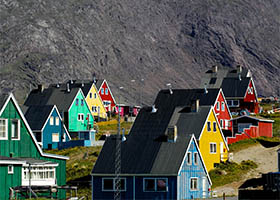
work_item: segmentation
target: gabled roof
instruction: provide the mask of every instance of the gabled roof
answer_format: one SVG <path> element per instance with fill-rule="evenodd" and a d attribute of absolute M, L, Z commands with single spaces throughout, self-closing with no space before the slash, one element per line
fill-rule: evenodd
<path fill-rule="evenodd" d="M 43 127 L 45 123 L 48 119 L 49 115 L 50 115 L 52 110 L 53 110 L 54 105 L 44 105 L 40 106 L 41 105 L 37 106 L 32 106 L 28 107 L 27 112 L 26 110 L 25 116 L 32 130 L 41 130 Z"/>
<path fill-rule="evenodd" d="M 98 91 L 99 91 L 102 85 L 105 80 L 106 79 L 98 79 L 95 81 L 95 85 Z"/>
<path fill-rule="evenodd" d="M 76 96 L 80 89 L 81 88 L 71 88 L 69 93 L 67 90 L 67 88 L 66 84 L 62 84 L 58 87 L 55 85 L 50 85 L 50 87 L 45 89 L 41 92 L 40 90 L 36 89 L 32 91 L 31 92 L 26 100 L 24 104 L 26 106 L 30 106 L 49 105 L 56 105 L 60 113 L 66 112 L 71 106 Z"/>
<path fill-rule="evenodd" d="M 251 80 L 251 78 L 247 78 L 242 78 L 240 81 L 239 78 L 224 78 L 222 83 L 221 87 L 224 93 L 225 97 L 229 98 L 231 97 L 240 98 L 244 98 L 250 82 Z"/>
<path fill-rule="evenodd" d="M 232 119 L 230 120 L 232 121 L 243 118 L 247 118 L 252 119 L 258 121 L 265 122 L 269 122 L 273 123 L 275 121 L 273 120 L 272 120 L 260 117 L 254 116 L 243 115 Z"/>
<path fill-rule="evenodd" d="M 73 80 L 73 82 L 74 83 L 70 84 L 70 88 L 81 88 L 83 93 L 85 97 L 87 96 L 91 88 L 94 83 L 93 84 L 93 80 Z M 72 81 L 68 81 L 69 83 Z"/>
<path fill-rule="evenodd" d="M 24 124 L 25 125 L 28 132 L 37 149 L 41 156 L 58 159 L 68 160 L 69 158 L 65 156 L 56 155 L 45 153 L 42 150 L 37 142 L 37 141 L 27 121 L 18 104 L 15 98 L 12 93 L 8 94 L 1 94 L 0 97 L 1 106 L 0 110 L 0 114 L 1 116 L 3 112 L 10 100 L 13 102 Z"/>
<path fill-rule="evenodd" d="M 151 110 L 146 108 L 141 110 L 125 142 L 121 143 L 122 152 L 121 156 L 122 174 L 128 174 L 163 175 L 177 175 L 186 152 L 186 148 L 188 145 L 193 134 L 196 135 L 200 134 L 211 107 L 202 105 L 197 113 L 193 113 L 185 112 L 183 107 L 177 107 L 170 112 L 166 112 L 162 109 L 158 109 L 157 113 L 152 113 Z M 92 172 L 94 174 L 114 174 L 114 157 L 115 153 L 116 139 L 115 137 L 109 137 L 106 141 L 95 165 Z M 178 136 L 176 142 L 167 142 L 166 136 L 167 128 L 176 125 L 178 130 Z"/>

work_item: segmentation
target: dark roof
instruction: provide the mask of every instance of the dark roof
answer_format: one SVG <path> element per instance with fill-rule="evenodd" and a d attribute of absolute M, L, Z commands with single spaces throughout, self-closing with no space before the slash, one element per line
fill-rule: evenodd
<path fill-rule="evenodd" d="M 122 174 L 134 174 L 169 175 L 177 175 L 185 154 L 192 135 L 193 134 L 198 138 L 211 108 L 210 106 L 201 106 L 198 112 L 186 112 L 184 107 L 174 107 L 166 112 L 164 109 L 159 108 L 156 113 L 151 113 L 151 109 L 147 108 L 143 108 L 138 115 L 130 132 L 125 141 L 121 143 L 121 150 L 122 148 L 121 158 Z M 116 143 L 115 137 L 111 137 L 107 138 L 92 172 L 94 174 L 114 174 L 114 159 Z M 166 134 L 167 128 L 176 125 L 178 130 L 178 136 L 176 142 L 167 142 Z"/>
<path fill-rule="evenodd" d="M 21 164 L 26 163 L 30 163 L 32 165 L 36 165 L 49 164 L 53 164 L 57 165 L 57 163 L 45 160 L 36 159 L 28 157 L 10 157 L 0 156 L 0 161 L 7 161 L 7 163 L 10 161 L 15 161 L 23 163 Z"/>
<path fill-rule="evenodd" d="M 101 86 L 105 79 L 97 79 L 95 83 L 97 90 L 99 90 Z"/>
<path fill-rule="evenodd" d="M 41 92 L 40 90 L 36 89 L 32 91 L 31 92 L 23 105 L 27 106 L 50 105 L 56 105 L 60 113 L 67 112 L 70 107 L 73 101 L 79 90 L 79 88 L 71 88 L 70 92 L 67 92 L 66 85 L 67 84 L 62 84 L 58 87 L 55 86 L 57 85 L 50 85 L 50 87 L 46 89 L 45 89 Z"/>
<path fill-rule="evenodd" d="M 93 82 L 93 80 L 73 80 L 72 82 L 74 83 L 70 84 L 70 88 L 81 88 L 83 93 L 85 97 L 87 96 L 92 86 Z M 72 81 L 68 81 L 69 84 Z"/>
<path fill-rule="evenodd" d="M 9 96 L 9 94 L 3 93 L 1 94 L 0 95 L 0 109 L 3 107 Z"/>
<path fill-rule="evenodd" d="M 234 97 L 241 98 L 245 97 L 246 92 L 250 82 L 251 78 L 249 77 L 245 78 L 242 78 L 240 81 L 239 78 L 224 78 L 222 83 L 221 87 L 226 98 L 227 97 Z"/>
<path fill-rule="evenodd" d="M 45 105 L 41 106 L 32 106 L 28 107 L 28 109 L 25 114 L 25 118 L 26 118 L 32 130 L 41 130 L 43 127 L 48 118 L 48 117 L 54 106 L 52 105 Z"/>

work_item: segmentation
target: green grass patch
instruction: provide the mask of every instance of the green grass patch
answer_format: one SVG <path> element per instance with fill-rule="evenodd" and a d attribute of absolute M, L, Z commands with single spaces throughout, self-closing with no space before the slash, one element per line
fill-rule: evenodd
<path fill-rule="evenodd" d="M 107 133 L 112 134 L 116 134 L 118 129 L 117 120 L 111 120 L 113 121 L 109 121 L 109 123 L 97 123 L 98 135 L 106 134 Z M 126 122 L 122 120 L 121 123 L 121 133 L 124 128 L 125 130 L 125 134 L 128 134 L 131 128 L 133 123 L 131 122 Z"/>
<path fill-rule="evenodd" d="M 209 172 L 212 182 L 212 188 L 213 188 L 231 183 L 235 181 L 237 181 L 241 179 L 243 175 L 253 169 L 257 168 L 257 164 L 254 162 L 250 160 L 245 160 L 247 161 L 243 161 L 239 164 L 234 162 L 221 163 L 214 169 Z"/>
<path fill-rule="evenodd" d="M 258 144 L 259 143 L 251 139 L 246 139 L 244 140 L 239 141 L 235 143 L 233 143 L 228 145 L 229 147 L 230 152 L 237 152 L 239 151 L 247 148 Z"/>

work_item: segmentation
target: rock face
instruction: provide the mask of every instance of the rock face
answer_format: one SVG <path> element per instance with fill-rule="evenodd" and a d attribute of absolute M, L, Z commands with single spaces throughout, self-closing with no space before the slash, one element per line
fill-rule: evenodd
<path fill-rule="evenodd" d="M 267 95 L 279 93 L 280 79 L 280 0 L 233 0 L 229 1 L 221 0 L 69 0 L 24 0 L 0 0 L 0 89 L 6 91 L 14 91 L 19 99 L 23 100 L 27 91 L 40 83 L 48 84 L 65 81 L 70 78 L 77 79 L 90 79 L 95 72 L 98 78 L 105 78 L 110 82 L 112 91 L 118 94 L 118 87 L 123 86 L 121 97 L 130 102 L 138 102 L 152 103 L 158 90 L 165 88 L 167 83 L 171 83 L 174 88 L 183 88 L 198 87 L 201 74 L 214 64 L 233 67 L 239 64 L 251 70 L 259 93 Z"/>

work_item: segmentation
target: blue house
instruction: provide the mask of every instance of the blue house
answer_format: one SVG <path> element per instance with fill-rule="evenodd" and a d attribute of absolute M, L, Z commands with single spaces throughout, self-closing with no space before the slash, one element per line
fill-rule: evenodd
<path fill-rule="evenodd" d="M 56 149 L 63 143 L 67 142 L 71 140 L 71 138 L 65 126 L 62 121 L 62 119 L 56 106 L 54 105 L 46 105 L 38 106 L 40 105 L 36 106 L 30 106 L 25 113 L 25 116 L 38 142 L 44 150 L 45 149 Z"/>
<path fill-rule="evenodd" d="M 158 111 L 151 108 L 143 108 L 138 115 L 130 132 L 126 139 L 123 138 L 121 144 L 121 154 L 120 159 L 121 171 L 120 175 L 121 185 L 121 199 L 184 199 L 205 198 L 209 198 L 209 190 L 212 184 L 206 168 L 197 143 L 195 137 L 192 133 L 194 127 L 203 126 L 204 121 L 198 113 L 190 113 L 187 108 L 181 107 L 177 107 L 170 112 Z M 116 146 L 116 136 L 110 136 L 106 140 L 98 159 L 92 171 L 92 199 L 113 199 L 116 188 L 115 162 Z"/>

